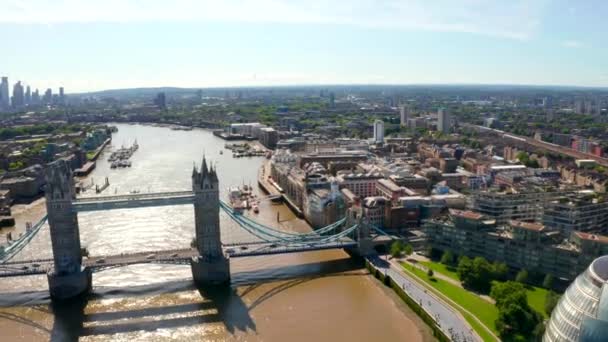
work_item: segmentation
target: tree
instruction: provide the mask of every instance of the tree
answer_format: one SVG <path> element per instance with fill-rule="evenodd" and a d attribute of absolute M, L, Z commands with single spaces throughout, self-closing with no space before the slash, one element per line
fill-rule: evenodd
<path fill-rule="evenodd" d="M 408 244 L 403 247 L 403 251 L 407 257 L 413 253 L 413 247 L 409 244 Z"/>
<path fill-rule="evenodd" d="M 440 262 L 443 264 L 448 265 L 452 265 L 454 260 L 454 257 L 450 250 L 446 251 L 445 251 L 442 256 Z"/>
<path fill-rule="evenodd" d="M 490 293 L 491 297 L 495 300 L 499 313 L 498 318 L 495 322 L 496 327 L 500 335 L 503 340 L 534 340 L 539 338 L 543 332 L 541 315 L 530 307 L 527 301 L 527 296 L 524 285 L 522 283 L 511 281 L 505 282 L 495 282 Z"/>
<path fill-rule="evenodd" d="M 549 290 L 553 288 L 553 284 L 554 280 L 552 275 L 550 274 L 546 274 L 543 281 L 542 286 L 547 289 L 549 289 Z"/>
<path fill-rule="evenodd" d="M 553 291 L 549 291 L 546 295 L 545 302 L 545 307 L 544 307 L 546 315 L 550 315 L 557 304 L 561 296 Z"/>
<path fill-rule="evenodd" d="M 497 307 L 503 306 L 504 303 L 509 302 L 513 303 L 514 302 L 520 305 L 522 305 L 527 302 L 526 292 L 524 286 L 520 283 L 512 281 L 507 281 L 505 282 L 495 282 L 492 286 L 490 293 L 490 295 L 495 301 Z"/>
<path fill-rule="evenodd" d="M 464 280 L 472 270 L 472 263 L 470 259 L 466 256 L 460 256 L 457 268 L 457 273 L 460 280 L 464 282 Z"/>
<path fill-rule="evenodd" d="M 528 271 L 524 269 L 520 270 L 517 275 L 515 280 L 518 282 L 523 284 L 527 282 L 528 280 Z"/>
<path fill-rule="evenodd" d="M 400 240 L 396 240 L 391 244 L 390 251 L 390 255 L 394 258 L 400 257 L 403 249 L 402 243 Z"/>
<path fill-rule="evenodd" d="M 505 263 L 495 262 L 493 264 L 493 275 L 494 279 L 502 281 L 505 281 L 507 278 L 509 270 L 507 265 Z"/>
<path fill-rule="evenodd" d="M 434 274 L 433 270 L 429 268 L 427 272 L 427 274 L 431 279 L 434 275 Z"/>
<path fill-rule="evenodd" d="M 477 257 L 472 261 L 467 257 L 465 256 L 460 258 L 459 264 L 457 268 L 457 272 L 464 287 L 472 289 L 481 292 L 488 292 L 490 289 L 493 271 L 492 267 L 487 260 L 481 257 Z"/>

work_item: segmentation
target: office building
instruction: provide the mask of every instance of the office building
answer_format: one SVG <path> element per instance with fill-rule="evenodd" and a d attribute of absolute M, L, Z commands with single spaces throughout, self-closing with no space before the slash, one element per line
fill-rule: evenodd
<path fill-rule="evenodd" d="M 406 126 L 407 124 L 408 117 L 409 111 L 407 107 L 405 106 L 401 106 L 400 109 L 400 125 L 402 126 Z"/>
<path fill-rule="evenodd" d="M 569 341 L 592 342 L 606 341 L 608 333 L 608 256 L 603 256 L 594 260 L 585 271 L 580 274 L 565 292 L 552 312 L 551 317 L 547 325 L 542 341 L 546 342 Z"/>
<path fill-rule="evenodd" d="M 24 89 L 21 83 L 21 81 L 19 81 L 14 85 L 13 89 L 12 106 L 15 108 L 20 108 L 24 106 L 25 97 L 24 93 Z"/>
<path fill-rule="evenodd" d="M 40 103 L 40 97 L 39 90 L 37 89 L 32 93 L 31 104 L 34 105 L 39 105 Z"/>
<path fill-rule="evenodd" d="M 440 108 L 438 111 L 438 120 L 437 129 L 439 132 L 446 133 L 450 133 L 451 127 L 451 119 L 448 110 L 444 108 Z"/>
<path fill-rule="evenodd" d="M 381 120 L 376 120 L 373 125 L 373 139 L 375 143 L 383 143 L 384 141 L 384 122 Z"/>
<path fill-rule="evenodd" d="M 29 85 L 26 88 L 25 97 L 25 101 L 24 99 L 25 105 L 30 105 L 31 103 L 31 98 L 32 100 L 31 93 L 31 89 Z"/>
<path fill-rule="evenodd" d="M 159 92 L 161 93 L 158 93 L 154 100 L 154 105 L 156 105 L 159 109 L 163 109 L 163 110 L 167 108 L 166 101 L 166 96 L 164 92 Z"/>
<path fill-rule="evenodd" d="M 2 81 L 0 84 L 0 109 L 8 109 L 10 106 L 9 85 L 8 81 L 8 77 L 2 77 Z"/>
<path fill-rule="evenodd" d="M 52 102 L 52 89 L 48 88 L 45 92 L 42 100 L 44 104 L 51 104 Z"/>

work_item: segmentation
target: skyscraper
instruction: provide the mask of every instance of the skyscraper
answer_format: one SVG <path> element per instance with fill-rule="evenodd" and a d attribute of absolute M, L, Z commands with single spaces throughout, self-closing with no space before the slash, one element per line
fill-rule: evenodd
<path fill-rule="evenodd" d="M 40 103 L 40 99 L 39 90 L 37 89 L 33 92 L 31 102 L 32 105 L 39 105 Z"/>
<path fill-rule="evenodd" d="M 14 86 L 13 88 L 12 105 L 14 108 L 19 108 L 24 106 L 24 89 L 21 83 L 21 81 L 18 81 Z"/>
<path fill-rule="evenodd" d="M 24 104 L 27 105 L 31 105 L 31 89 L 29 85 L 26 87 L 25 98 Z"/>
<path fill-rule="evenodd" d="M 409 112 L 408 108 L 404 105 L 403 104 L 400 108 L 400 125 L 402 126 L 406 126 Z"/>
<path fill-rule="evenodd" d="M 165 109 L 167 108 L 166 103 L 166 96 L 164 92 L 159 92 L 154 100 L 154 104 L 160 108 L 158 109 Z"/>
<path fill-rule="evenodd" d="M 382 120 L 376 120 L 373 125 L 373 139 L 375 143 L 383 143 L 384 141 L 384 124 Z"/>
<path fill-rule="evenodd" d="M 438 119 L 437 130 L 443 133 L 449 133 L 451 128 L 451 119 L 448 110 L 444 108 L 440 108 L 438 111 Z"/>
<path fill-rule="evenodd" d="M 2 77 L 2 81 L 0 84 L 0 109 L 8 109 L 10 106 L 9 88 L 8 77 Z"/>
<path fill-rule="evenodd" d="M 44 104 L 51 104 L 52 100 L 52 90 L 49 88 L 47 88 L 43 97 L 43 100 Z"/>

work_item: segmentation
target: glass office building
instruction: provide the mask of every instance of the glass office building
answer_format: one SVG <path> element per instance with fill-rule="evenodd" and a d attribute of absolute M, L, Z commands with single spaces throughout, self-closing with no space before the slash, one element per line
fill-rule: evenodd
<path fill-rule="evenodd" d="M 543 342 L 564 341 L 575 341 L 585 342 L 608 341 L 608 255 L 595 259 L 587 269 L 574 280 L 559 301 L 552 314 L 543 338 Z"/>

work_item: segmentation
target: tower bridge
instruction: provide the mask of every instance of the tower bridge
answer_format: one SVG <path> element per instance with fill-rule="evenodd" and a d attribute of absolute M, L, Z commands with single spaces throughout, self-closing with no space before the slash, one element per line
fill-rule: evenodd
<path fill-rule="evenodd" d="M 228 205 L 219 200 L 219 183 L 216 170 L 213 166 L 209 167 L 204 157 L 199 170 L 195 165 L 192 172 L 192 191 L 187 191 L 105 196 L 76 199 L 72 174 L 67 162 L 60 160 L 49 164 L 46 175 L 47 183 L 46 196 L 47 216 L 50 229 L 53 259 L 0 262 L 0 277 L 47 274 L 50 294 L 54 299 L 66 299 L 91 290 L 93 272 L 135 264 L 153 263 L 158 264 L 189 264 L 196 283 L 202 285 L 220 285 L 230 283 L 230 258 L 301 252 L 326 249 L 343 248 L 364 255 L 372 252 L 373 240 L 372 236 L 373 226 L 365 224 L 360 210 L 350 210 L 345 218 L 328 226 L 309 233 L 297 233 L 281 231 L 261 224 L 236 212 Z M 193 248 L 103 256 L 82 257 L 77 213 L 81 212 L 174 205 L 193 205 L 195 218 L 195 243 Z M 253 242 L 222 242 L 219 215 L 220 208 L 239 226 L 258 239 Z M 42 226 L 42 221 L 35 226 Z M 385 233 L 378 230 L 379 235 Z"/>

